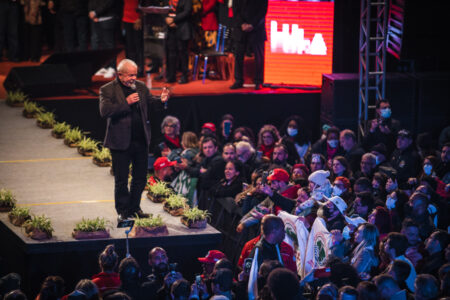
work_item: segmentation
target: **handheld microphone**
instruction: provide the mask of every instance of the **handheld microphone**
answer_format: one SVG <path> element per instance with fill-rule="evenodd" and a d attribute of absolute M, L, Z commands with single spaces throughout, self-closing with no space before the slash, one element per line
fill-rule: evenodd
<path fill-rule="evenodd" d="M 130 88 L 135 91 L 136 89 L 136 84 L 134 83 L 130 85 Z"/>

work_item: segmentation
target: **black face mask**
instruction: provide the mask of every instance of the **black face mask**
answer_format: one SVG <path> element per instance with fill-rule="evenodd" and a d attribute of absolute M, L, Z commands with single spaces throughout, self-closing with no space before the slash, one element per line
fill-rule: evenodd
<path fill-rule="evenodd" d="M 294 183 L 299 185 L 303 187 L 306 187 L 308 184 L 308 180 L 304 178 L 298 178 L 294 180 Z"/>

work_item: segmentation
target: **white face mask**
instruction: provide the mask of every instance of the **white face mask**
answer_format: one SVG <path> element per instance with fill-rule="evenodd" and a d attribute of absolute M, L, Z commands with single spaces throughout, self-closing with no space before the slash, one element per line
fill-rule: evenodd
<path fill-rule="evenodd" d="M 425 164 L 423 167 L 424 173 L 429 176 L 430 174 L 431 176 L 432 170 L 432 165 L 430 164 Z"/>
<path fill-rule="evenodd" d="M 297 135 L 298 133 L 298 129 L 294 128 L 292 128 L 288 127 L 287 130 L 288 135 L 292 137 Z"/>
<path fill-rule="evenodd" d="M 351 238 L 350 233 L 351 235 L 351 231 L 349 227 L 347 226 L 346 225 L 343 229 L 342 234 L 343 238 L 347 240 L 349 240 Z"/>
<path fill-rule="evenodd" d="M 333 186 L 333 195 L 336 196 L 340 196 L 343 192 L 339 187 L 335 186 Z"/>
<path fill-rule="evenodd" d="M 332 148 L 334 148 L 338 147 L 339 143 L 339 140 L 335 139 L 331 140 L 329 140 L 327 141 L 328 145 Z"/>
<path fill-rule="evenodd" d="M 394 207 L 395 209 L 395 205 L 397 200 L 388 196 L 386 202 L 386 206 L 388 209 L 389 210 L 393 209 Z"/>

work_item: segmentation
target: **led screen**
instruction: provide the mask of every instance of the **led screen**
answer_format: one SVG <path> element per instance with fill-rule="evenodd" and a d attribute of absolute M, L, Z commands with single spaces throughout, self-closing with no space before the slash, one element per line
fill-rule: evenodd
<path fill-rule="evenodd" d="M 265 44 L 264 82 L 272 84 L 305 85 L 321 86 L 323 73 L 332 73 L 333 28 L 334 10 L 334 2 L 312 2 L 302 1 L 298 2 L 282 1 L 269 1 L 269 6 L 266 21 L 267 40 Z"/>

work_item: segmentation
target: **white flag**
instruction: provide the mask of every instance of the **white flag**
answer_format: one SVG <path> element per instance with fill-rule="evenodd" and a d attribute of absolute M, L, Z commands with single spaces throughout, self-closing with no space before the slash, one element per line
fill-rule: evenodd
<path fill-rule="evenodd" d="M 303 277 L 304 271 L 304 260 L 308 238 L 309 233 L 304 224 L 302 220 L 297 216 L 288 213 L 282 210 L 278 215 L 283 221 L 285 225 L 285 229 L 286 233 L 284 241 L 288 244 L 294 249 L 295 255 L 295 259 L 297 267 L 297 271 L 299 275 Z"/>
<path fill-rule="evenodd" d="M 308 239 L 306 252 L 304 262 L 304 274 L 302 274 L 302 278 L 309 273 L 313 269 L 321 268 L 325 266 L 326 258 L 328 257 L 331 244 L 331 233 L 327 230 L 325 221 L 321 218 L 317 217 L 311 229 Z"/>

